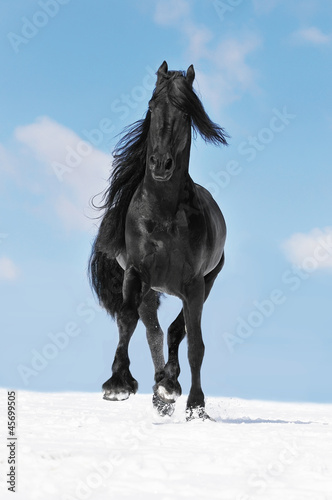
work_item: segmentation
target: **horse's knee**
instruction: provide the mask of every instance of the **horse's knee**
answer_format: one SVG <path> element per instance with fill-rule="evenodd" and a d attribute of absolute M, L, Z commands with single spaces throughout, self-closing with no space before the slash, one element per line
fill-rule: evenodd
<path fill-rule="evenodd" d="M 181 311 L 177 317 L 169 327 L 167 336 L 168 340 L 168 345 L 171 346 L 175 344 L 179 345 L 185 336 L 186 333 L 185 328 L 185 324 L 183 315 L 183 311 Z"/>
<path fill-rule="evenodd" d="M 138 312 L 136 307 L 133 307 L 132 305 L 125 303 L 123 303 L 119 312 L 117 315 L 117 323 L 120 330 L 120 332 L 124 330 L 128 330 L 130 331 L 134 329 L 135 329 L 137 322 L 139 318 Z"/>
<path fill-rule="evenodd" d="M 124 275 L 123 288 L 122 287 L 123 301 L 124 305 L 130 306 L 134 309 L 138 309 L 141 303 L 142 299 L 142 282 L 140 277 L 138 273 L 132 265 L 131 267 L 127 268 Z"/>

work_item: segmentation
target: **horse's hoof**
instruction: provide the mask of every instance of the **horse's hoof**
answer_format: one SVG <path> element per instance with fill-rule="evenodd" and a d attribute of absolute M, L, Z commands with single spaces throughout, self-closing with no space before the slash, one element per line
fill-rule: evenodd
<path fill-rule="evenodd" d="M 215 420 L 209 416 L 206 412 L 204 407 L 190 407 L 186 409 L 186 422 L 194 420 L 199 419 L 203 421 L 208 420 L 215 422 Z"/>
<path fill-rule="evenodd" d="M 178 392 L 174 391 L 171 392 L 164 387 L 163 385 L 159 385 L 156 390 L 155 394 L 158 394 L 159 398 L 166 403 L 169 404 L 175 403 L 180 394 Z"/>
<path fill-rule="evenodd" d="M 129 398 L 130 394 L 129 392 L 121 392 L 117 393 L 109 390 L 105 390 L 103 395 L 103 399 L 110 401 L 121 401 L 125 400 Z"/>
<path fill-rule="evenodd" d="M 138 383 L 129 373 L 126 377 L 115 374 L 103 384 L 102 389 L 104 392 L 103 399 L 111 401 L 121 401 L 125 400 L 129 398 L 130 394 L 136 394 L 138 387 Z"/>
<path fill-rule="evenodd" d="M 167 415 L 167 416 L 171 416 L 174 412 L 175 408 L 175 403 L 167 403 L 162 399 L 160 397 L 157 393 L 154 393 L 153 396 L 152 400 L 154 408 L 156 409 L 159 415 L 163 417 Z"/>

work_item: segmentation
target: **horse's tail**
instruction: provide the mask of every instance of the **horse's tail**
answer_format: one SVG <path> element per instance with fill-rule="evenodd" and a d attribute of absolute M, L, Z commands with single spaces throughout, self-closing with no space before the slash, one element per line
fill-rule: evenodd
<path fill-rule="evenodd" d="M 121 307 L 123 302 L 122 287 L 124 275 L 124 271 L 120 266 L 115 258 L 110 257 L 105 253 L 96 248 L 96 243 L 95 241 L 90 259 L 89 266 L 89 270 L 91 285 L 99 299 L 100 304 L 104 307 L 111 316 L 115 318 Z"/>

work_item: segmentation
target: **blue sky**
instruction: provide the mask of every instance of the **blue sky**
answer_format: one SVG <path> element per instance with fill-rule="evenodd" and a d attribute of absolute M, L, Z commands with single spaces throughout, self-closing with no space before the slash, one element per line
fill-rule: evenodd
<path fill-rule="evenodd" d="M 287 400 L 332 402 L 331 328 L 332 276 L 332 204 L 331 189 L 332 87 L 331 83 L 332 41 L 330 2 L 308 0 L 289 2 L 281 0 L 224 1 L 148 0 L 139 1 L 3 0 L 0 10 L 1 61 L 0 126 L 1 211 L 0 240 L 1 337 L 3 345 L 0 375 L 1 386 L 44 391 L 69 390 L 98 390 L 109 375 L 117 340 L 117 328 L 95 302 L 86 279 L 87 261 L 98 222 L 88 205 L 91 197 L 106 187 L 111 164 L 111 153 L 121 129 L 144 115 L 155 81 L 155 72 L 165 58 L 171 69 L 186 69 L 193 62 L 196 73 L 195 87 L 212 119 L 225 128 L 231 136 L 229 148 L 216 148 L 197 139 L 192 148 L 190 170 L 195 181 L 207 187 L 218 201 L 227 222 L 226 264 L 204 309 L 203 328 L 206 351 L 202 374 L 203 386 L 207 395 Z M 132 373 L 139 382 L 141 392 L 151 392 L 153 370 L 143 328 L 138 327 L 130 347 Z M 180 307 L 179 300 L 164 298 L 159 316 L 165 331 Z M 185 393 L 189 392 L 189 371 L 184 341 L 181 350 L 181 382 Z"/>

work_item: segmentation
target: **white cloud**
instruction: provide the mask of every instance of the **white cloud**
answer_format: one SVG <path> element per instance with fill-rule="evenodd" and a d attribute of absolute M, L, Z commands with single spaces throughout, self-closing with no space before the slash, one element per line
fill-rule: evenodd
<path fill-rule="evenodd" d="M 9 153 L 5 147 L 1 144 L 0 145 L 0 171 L 12 174 L 16 173 L 15 172 L 15 166 L 16 160 L 15 162 L 15 157 Z"/>
<path fill-rule="evenodd" d="M 252 86 L 254 73 L 246 61 L 246 57 L 260 46 L 261 42 L 257 36 L 251 34 L 242 39 L 227 39 L 219 44 L 212 56 L 214 62 L 220 70 L 225 71 L 228 78 L 231 81 L 237 82 L 244 87 Z"/>
<path fill-rule="evenodd" d="M 329 44 L 332 40 L 332 36 L 323 33 L 318 27 L 312 26 L 312 27 L 301 29 L 292 34 L 291 38 L 293 42 L 300 44 L 323 45 Z"/>
<path fill-rule="evenodd" d="M 14 281 L 18 278 L 19 274 L 19 270 L 18 268 L 12 260 L 7 257 L 1 257 L 0 260 L 0 281 Z"/>
<path fill-rule="evenodd" d="M 185 0 L 159 0 L 157 2 L 154 14 L 154 20 L 157 24 L 166 25 L 171 25 L 188 16 L 190 11 L 189 3 Z"/>
<path fill-rule="evenodd" d="M 187 51 L 190 62 L 194 62 L 198 60 L 206 58 L 207 60 L 210 56 L 210 51 L 208 47 L 208 43 L 213 39 L 213 33 L 205 26 L 198 26 L 189 20 L 186 20 L 183 26 L 183 29 L 188 41 L 188 47 Z"/>
<path fill-rule="evenodd" d="M 217 107 L 223 106 L 231 103 L 240 98 L 243 93 L 247 91 L 255 91 L 257 87 L 255 81 L 255 72 L 249 65 L 246 60 L 247 56 L 256 50 L 261 44 L 260 38 L 253 34 L 249 34 L 241 39 L 237 38 L 227 38 L 223 40 L 214 48 L 210 49 L 206 47 L 204 52 L 202 46 L 200 51 L 201 57 L 196 59 L 195 53 L 192 49 L 192 44 L 189 48 L 192 52 L 192 56 L 197 62 L 197 67 L 200 67 L 202 59 L 208 62 L 211 69 L 209 73 L 196 70 L 197 80 L 201 94 L 208 98 L 213 105 Z"/>
<path fill-rule="evenodd" d="M 185 37 L 186 47 L 184 54 L 189 64 L 193 63 L 195 67 L 196 77 L 200 93 L 214 106 L 218 107 L 226 105 L 240 98 L 244 92 L 257 90 L 255 79 L 255 73 L 247 62 L 247 57 L 261 45 L 261 40 L 257 35 L 250 33 L 237 37 L 233 36 L 222 36 L 218 39 L 215 34 L 203 24 L 197 24 L 191 20 L 189 3 L 183 0 L 179 3 L 172 0 L 164 0 L 157 3 L 154 19 L 158 24 L 171 25 L 178 28 L 179 32 Z M 204 65 L 205 70 L 201 69 Z"/>
<path fill-rule="evenodd" d="M 323 229 L 316 228 L 308 233 L 298 233 L 294 234 L 282 244 L 282 248 L 286 256 L 291 263 L 302 268 L 321 269 L 332 269 L 332 227 L 327 227 Z"/>
<path fill-rule="evenodd" d="M 19 127 L 15 131 L 15 138 L 27 147 L 30 152 L 45 166 L 45 176 L 40 180 L 44 185 L 44 189 L 54 196 L 54 205 L 55 211 L 62 220 L 65 226 L 72 229 L 88 229 L 94 224 L 89 217 L 96 217 L 96 213 L 88 206 L 91 198 L 105 189 L 110 170 L 112 157 L 95 148 L 92 144 L 83 140 L 72 130 L 46 117 L 41 117 L 34 123 Z"/>

